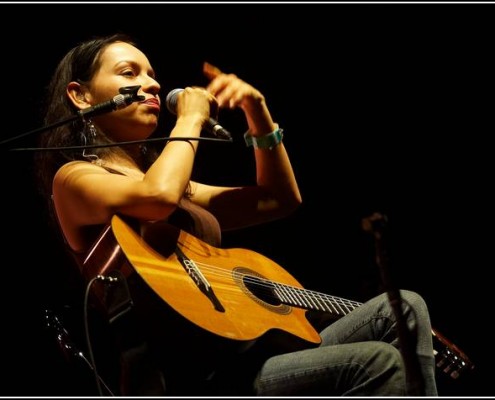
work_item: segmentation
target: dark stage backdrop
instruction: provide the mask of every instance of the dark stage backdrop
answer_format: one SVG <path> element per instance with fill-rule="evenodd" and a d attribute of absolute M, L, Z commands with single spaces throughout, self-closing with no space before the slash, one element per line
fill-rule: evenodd
<path fill-rule="evenodd" d="M 380 290 L 380 271 L 374 262 L 373 241 L 361 228 L 361 220 L 376 211 L 388 215 L 390 264 L 398 286 L 419 292 L 429 304 L 433 325 L 471 358 L 477 368 L 457 381 L 440 378 L 440 395 L 493 396 L 488 380 L 493 352 L 488 331 L 493 303 L 489 297 L 493 264 L 492 138 L 493 128 L 493 5 L 319 4 L 118 4 L 1 4 L 1 124 L 1 141 L 41 126 L 40 108 L 44 89 L 58 60 L 76 43 L 91 36 L 122 31 L 133 35 L 149 56 L 162 85 L 162 98 L 173 88 L 205 84 L 200 65 L 206 60 L 247 80 L 263 91 L 275 118 L 285 130 L 285 142 L 300 182 L 305 205 L 288 219 L 224 236 L 225 247 L 244 247 L 261 252 L 291 272 L 306 288 L 363 302 Z M 71 296 L 67 285 L 66 258 L 44 218 L 42 205 L 33 184 L 31 153 L 9 149 L 34 146 L 35 138 L 28 136 L 2 146 L 2 199 L 3 209 L 2 338 L 4 377 L 0 395 L 38 396 L 91 394 L 91 385 L 67 365 L 45 320 L 45 309 L 60 310 Z M 194 177 L 215 184 L 239 184 L 253 180 L 252 159 L 241 138 L 246 126 L 239 113 L 221 113 L 218 120 L 234 134 L 234 143 L 201 143 Z M 167 135 L 174 117 L 164 110 L 159 135 Z"/>

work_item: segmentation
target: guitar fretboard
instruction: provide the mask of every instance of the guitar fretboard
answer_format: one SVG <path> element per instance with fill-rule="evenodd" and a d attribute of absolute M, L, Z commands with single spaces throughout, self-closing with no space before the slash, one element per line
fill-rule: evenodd
<path fill-rule="evenodd" d="M 363 304 L 361 303 L 334 296 L 329 295 L 322 293 L 299 288 L 278 283 L 274 283 L 274 293 L 281 302 L 287 305 L 298 307 L 306 309 L 331 313 L 337 316 L 342 316 L 346 315 L 353 310 Z"/>

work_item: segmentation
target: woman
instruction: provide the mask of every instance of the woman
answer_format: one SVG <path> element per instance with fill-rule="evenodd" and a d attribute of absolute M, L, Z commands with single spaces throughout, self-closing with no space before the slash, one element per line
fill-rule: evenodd
<path fill-rule="evenodd" d="M 221 231 L 237 229 L 287 216 L 301 204 L 301 196 L 283 141 L 282 129 L 273 121 L 264 97 L 259 91 L 233 74 L 227 74 L 205 62 L 203 71 L 209 82 L 206 88 L 188 87 L 176 95 L 176 123 L 169 135 L 172 139 L 156 154 L 139 144 L 46 152 L 40 152 L 37 169 L 50 208 L 68 248 L 80 261 L 84 260 L 95 241 L 116 214 L 139 222 L 143 236 L 162 220 L 190 233 L 212 246 L 220 247 Z M 274 353 L 253 350 L 224 352 L 222 347 L 182 333 L 171 322 L 159 317 L 161 305 L 151 305 L 153 300 L 140 300 L 141 293 L 131 281 L 130 286 L 135 308 L 133 312 L 111 327 L 120 361 L 119 395 L 158 395 L 162 394 L 197 395 L 207 394 L 308 395 L 402 395 L 410 393 L 398 345 L 394 315 L 384 294 L 371 300 L 321 331 L 321 346 L 296 352 Z M 147 139 L 157 129 L 160 110 L 163 105 L 154 71 L 145 54 L 126 36 L 115 35 L 87 41 L 70 50 L 59 64 L 49 86 L 45 124 L 50 125 L 114 97 L 122 87 L 139 86 L 138 95 L 144 98 L 121 109 L 90 118 L 81 118 L 43 134 L 41 147 L 81 146 Z M 256 186 L 224 187 L 207 185 L 190 180 L 201 132 L 210 117 L 214 117 L 218 108 L 239 108 L 244 112 L 248 127 L 244 140 L 252 148 L 256 163 Z M 431 330 L 427 308 L 421 297 L 414 293 L 403 291 L 404 315 L 416 339 L 415 352 L 420 363 L 422 394 L 436 395 Z M 184 337 L 189 345 L 170 351 Z M 172 339 L 164 344 L 162 332 Z"/>

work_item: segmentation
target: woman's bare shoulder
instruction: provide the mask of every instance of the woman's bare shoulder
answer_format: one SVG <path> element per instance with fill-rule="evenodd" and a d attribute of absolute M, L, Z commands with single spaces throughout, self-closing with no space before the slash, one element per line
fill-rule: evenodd
<path fill-rule="evenodd" d="M 76 161 L 71 161 L 64 164 L 58 169 L 54 177 L 55 181 L 62 178 L 65 178 L 74 173 L 81 173 L 85 172 L 98 173 L 108 173 L 105 169 L 98 165 L 97 164 L 81 160 L 74 160 Z"/>

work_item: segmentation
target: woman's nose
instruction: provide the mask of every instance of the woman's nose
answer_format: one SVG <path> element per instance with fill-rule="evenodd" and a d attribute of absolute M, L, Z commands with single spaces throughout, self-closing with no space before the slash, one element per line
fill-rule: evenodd
<path fill-rule="evenodd" d="M 161 87 L 157 80 L 154 78 L 149 76 L 144 79 L 142 89 L 147 92 L 149 93 L 156 94 L 160 91 Z"/>

